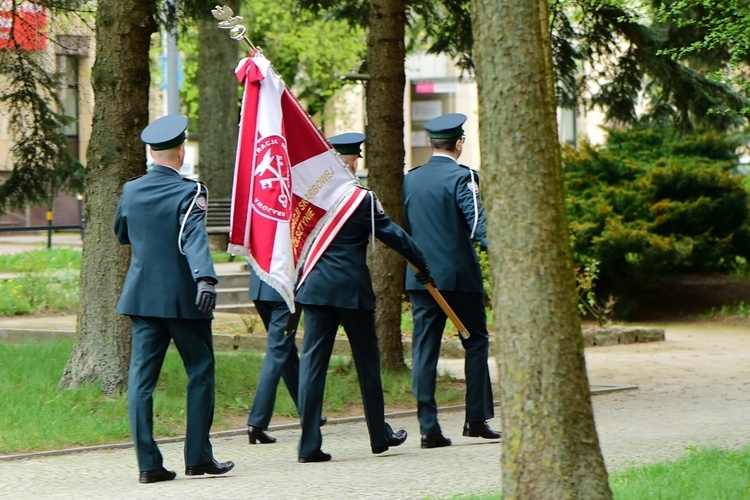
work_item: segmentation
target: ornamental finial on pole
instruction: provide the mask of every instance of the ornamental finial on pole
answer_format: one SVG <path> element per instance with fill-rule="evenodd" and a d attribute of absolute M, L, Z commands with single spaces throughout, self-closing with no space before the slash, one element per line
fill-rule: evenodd
<path fill-rule="evenodd" d="M 231 38 L 238 41 L 244 45 L 252 54 L 257 48 L 252 44 L 246 36 L 247 29 L 239 23 L 244 19 L 240 16 L 235 16 L 233 11 L 230 7 L 217 5 L 211 12 L 216 19 L 219 20 L 218 27 L 221 29 L 229 30 L 229 34 Z"/>

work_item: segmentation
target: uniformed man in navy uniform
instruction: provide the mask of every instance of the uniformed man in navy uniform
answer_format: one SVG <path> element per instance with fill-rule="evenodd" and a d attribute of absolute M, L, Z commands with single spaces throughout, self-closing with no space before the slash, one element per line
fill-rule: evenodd
<path fill-rule="evenodd" d="M 132 350 L 128 384 L 129 420 L 140 472 L 140 483 L 150 483 L 172 480 L 177 474 L 164 468 L 161 454 L 153 437 L 153 406 L 152 397 L 169 344 L 173 341 L 183 361 L 187 374 L 187 424 L 184 454 L 186 475 L 223 474 L 234 468 L 232 462 L 219 463 L 214 458 L 209 437 L 214 411 L 215 367 L 211 323 L 216 300 L 215 285 L 218 281 L 211 258 L 205 226 L 207 191 L 202 184 L 180 177 L 179 170 L 184 162 L 187 119 L 179 115 L 167 115 L 155 121 L 143 130 L 140 139 L 149 146 L 155 164 L 149 172 L 124 184 L 115 219 L 114 230 L 120 243 L 131 245 L 131 261 L 116 311 L 131 318 Z"/>
<path fill-rule="evenodd" d="M 267 345 L 252 406 L 248 416 L 248 435 L 250 444 L 268 444 L 275 443 L 276 439 L 268 434 L 267 430 L 273 414 L 278 383 L 282 378 L 299 412 L 298 396 L 299 378 L 299 358 L 295 338 L 295 330 L 290 332 L 286 331 L 290 316 L 290 312 L 284 300 L 278 292 L 259 278 L 256 273 L 251 273 L 249 285 L 249 296 L 262 320 L 267 332 Z M 347 165 L 354 162 L 346 160 L 350 155 L 359 156 L 361 143 L 366 139 L 363 133 L 349 133 L 332 136 L 329 141 Z M 325 425 L 327 419 L 324 415 L 320 420 L 320 426 Z"/>
<path fill-rule="evenodd" d="M 252 406 L 248 416 L 248 435 L 250 444 L 273 444 L 277 440 L 266 432 L 273 414 L 279 380 L 283 380 L 296 407 L 298 408 L 299 358 L 293 332 L 287 335 L 285 331 L 290 315 L 287 305 L 279 293 L 259 278 L 256 273 L 251 273 L 249 285 L 249 295 L 254 304 L 267 332 L 267 345 Z"/>
<path fill-rule="evenodd" d="M 483 281 L 474 241 L 486 249 L 486 229 L 483 209 L 479 195 L 479 177 L 477 172 L 457 162 L 465 141 L 463 126 L 466 116 L 457 112 L 431 119 L 424 127 L 429 133 L 433 155 L 427 163 L 408 172 L 404 179 L 403 196 L 406 226 L 414 240 L 425 253 L 438 289 L 469 332 L 470 338 L 461 340 L 465 350 L 466 400 L 466 416 L 462 436 L 498 439 L 502 435 L 490 427 L 487 421 L 495 416 L 488 365 L 489 337 L 486 321 Z M 422 449 L 450 446 L 451 440 L 443 435 L 437 416 L 438 411 L 435 399 L 436 372 L 446 315 L 424 286 L 407 273 L 406 288 L 411 303 L 414 325 L 412 350 L 413 392 L 417 400 Z"/>
<path fill-rule="evenodd" d="M 300 404 L 302 433 L 298 450 L 298 462 L 321 462 L 331 460 L 331 455 L 321 450 L 322 436 L 318 422 L 321 414 L 326 375 L 338 327 L 342 324 L 349 340 L 361 390 L 372 453 L 378 454 L 403 443 L 408 436 L 405 430 L 394 431 L 384 420 L 384 402 L 380 370 L 380 354 L 375 329 L 375 298 L 366 259 L 368 241 L 374 224 L 375 237 L 401 254 L 421 271 L 419 277 L 422 282 L 431 280 L 423 254 L 403 229 L 391 221 L 374 195 L 370 191 L 342 227 L 300 286 L 295 300 L 304 307 L 304 334 L 300 366 Z M 329 139 L 351 172 L 355 173 L 360 153 L 360 146 L 366 137 L 362 134 L 347 134 Z"/>
<path fill-rule="evenodd" d="M 291 331 L 286 331 L 289 322 L 290 312 L 285 301 L 277 291 L 260 279 L 256 273 L 252 273 L 249 282 L 249 297 L 253 302 L 267 332 L 267 345 L 251 409 L 248 416 L 248 435 L 250 444 L 273 444 L 277 440 L 267 432 L 273 413 L 278 383 L 282 378 L 299 414 L 298 390 L 299 386 L 299 356 L 295 341 L 296 333 L 296 323 Z M 326 425 L 327 419 L 324 415 L 320 420 L 320 426 Z"/>
<path fill-rule="evenodd" d="M 333 136 L 328 139 L 330 144 L 334 147 L 342 160 L 352 174 L 356 176 L 356 172 L 358 165 L 358 159 L 362 158 L 361 151 L 361 144 L 365 141 L 366 137 L 364 134 L 356 132 L 350 132 Z"/>

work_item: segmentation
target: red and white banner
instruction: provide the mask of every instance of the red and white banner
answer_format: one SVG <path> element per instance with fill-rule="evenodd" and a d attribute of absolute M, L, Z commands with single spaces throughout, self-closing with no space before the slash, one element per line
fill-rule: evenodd
<path fill-rule="evenodd" d="M 302 266 L 313 241 L 324 225 L 343 220 L 348 216 L 339 209 L 358 190 L 356 180 L 312 121 L 264 56 L 259 53 L 240 61 L 236 71 L 237 78 L 245 87 L 243 98 L 232 198 L 232 211 L 228 252 L 246 257 L 259 277 L 280 293 L 292 312 L 294 312 L 294 290 L 298 269 Z"/>

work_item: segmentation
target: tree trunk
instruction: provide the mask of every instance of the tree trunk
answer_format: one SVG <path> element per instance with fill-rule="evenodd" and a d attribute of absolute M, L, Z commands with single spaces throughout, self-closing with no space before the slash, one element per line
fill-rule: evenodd
<path fill-rule="evenodd" d="M 209 211 L 211 206 L 211 199 L 231 198 L 238 133 L 239 113 L 238 82 L 234 73 L 238 61 L 239 43 L 230 37 L 228 32 L 218 28 L 217 21 L 207 8 L 204 16 L 197 20 L 199 34 L 198 43 L 198 61 L 197 82 L 199 90 L 199 107 L 198 138 L 200 142 L 199 162 L 197 168 L 201 181 L 205 183 L 209 191 Z M 226 251 L 228 243 L 228 234 L 212 234 L 210 236 L 212 251 Z M 239 1 L 223 1 L 223 5 L 230 7 L 239 16 Z"/>
<path fill-rule="evenodd" d="M 367 135 L 366 146 L 366 164 L 368 171 L 368 185 L 377 195 L 389 217 L 399 225 L 403 225 L 402 194 L 404 157 L 403 126 L 403 99 L 405 84 L 404 64 L 405 54 L 404 38 L 406 18 L 404 0 L 371 0 L 369 13 L 370 27 L 367 43 L 368 49 L 367 61 L 370 78 L 366 88 Z M 403 258 L 379 242 L 369 258 L 374 290 L 378 299 L 376 313 L 376 328 L 379 339 L 383 367 L 390 369 L 405 369 L 401 331 L 401 318 L 405 263 Z"/>
<path fill-rule="evenodd" d="M 500 400 L 502 411 L 502 481 L 504 498 L 611 498 L 609 486 L 596 432 L 585 365 L 564 202 L 560 150 L 557 135 L 547 0 L 473 0 L 474 53 L 476 58 L 480 108 L 480 135 L 494 292 L 494 311 L 500 359 Z"/>
<path fill-rule="evenodd" d="M 59 385 L 66 388 L 99 381 L 105 394 L 116 395 L 126 388 L 131 346 L 130 321 L 114 312 L 129 264 L 129 247 L 119 245 L 113 231 L 114 218 L 122 184 L 134 176 L 145 173 L 146 158 L 144 145 L 139 139 L 141 131 L 148 123 L 148 101 L 150 80 L 149 59 L 150 36 L 156 29 L 154 18 L 155 6 L 153 0 L 110 0 L 98 3 L 96 20 L 96 59 L 92 72 L 92 82 L 95 99 L 92 136 L 87 154 L 85 181 L 86 207 L 86 227 L 81 267 L 81 295 L 74 348 Z"/>
<path fill-rule="evenodd" d="M 238 82 L 234 72 L 238 62 L 239 43 L 229 37 L 228 31 L 217 28 L 217 21 L 208 10 L 205 17 L 197 21 L 199 30 L 197 83 L 199 90 L 199 117 L 198 130 L 200 145 L 200 156 L 198 166 L 201 181 L 209 188 L 211 198 L 229 198 L 231 194 L 238 132 L 239 114 L 239 105 Z M 239 15 L 239 1 L 227 1 L 222 4 L 233 9 L 235 15 Z"/>

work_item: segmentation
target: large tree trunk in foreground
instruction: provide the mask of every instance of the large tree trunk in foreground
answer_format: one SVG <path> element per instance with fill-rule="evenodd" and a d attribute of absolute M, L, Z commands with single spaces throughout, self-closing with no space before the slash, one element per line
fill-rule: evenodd
<path fill-rule="evenodd" d="M 494 312 L 499 346 L 502 425 L 502 480 L 504 499 L 611 498 L 609 486 L 596 432 L 585 365 L 564 202 L 560 150 L 557 135 L 547 0 L 473 0 L 473 24 L 480 108 L 480 134 L 494 291 Z"/>
<path fill-rule="evenodd" d="M 402 193 L 404 161 L 404 141 L 403 97 L 405 84 L 404 64 L 405 54 L 404 35 L 406 18 L 404 0 L 371 0 L 370 5 L 370 26 L 367 43 L 368 47 L 367 57 L 369 77 L 366 90 L 367 133 L 366 148 L 366 164 L 368 171 L 368 185 L 377 195 L 389 217 L 399 225 L 403 225 Z M 405 369 L 401 332 L 401 313 L 405 263 L 403 257 L 378 242 L 375 251 L 370 253 L 369 260 L 375 294 L 377 298 L 376 325 L 383 367 L 391 369 Z"/>
<path fill-rule="evenodd" d="M 109 0 L 99 3 L 96 20 L 96 59 L 92 72 L 95 101 L 92 136 L 87 154 L 87 166 L 85 180 L 86 208 L 86 227 L 81 268 L 81 295 L 74 348 L 60 383 L 65 388 L 100 381 L 103 393 L 112 395 L 120 393 L 126 388 L 131 347 L 130 321 L 114 312 L 129 264 L 129 247 L 119 245 L 113 231 L 114 218 L 122 184 L 134 176 L 145 173 L 146 165 L 145 146 L 140 140 L 140 132 L 149 123 L 148 102 L 150 78 L 149 58 L 150 36 L 156 29 L 154 18 L 154 2 L 150 0 Z"/>

